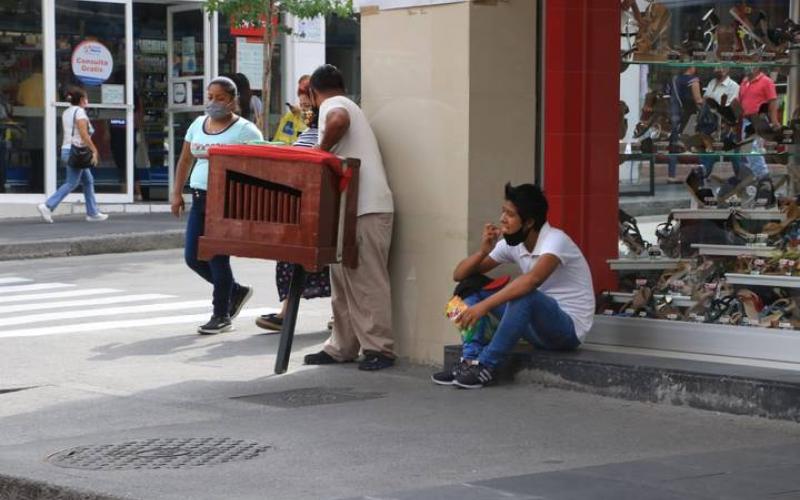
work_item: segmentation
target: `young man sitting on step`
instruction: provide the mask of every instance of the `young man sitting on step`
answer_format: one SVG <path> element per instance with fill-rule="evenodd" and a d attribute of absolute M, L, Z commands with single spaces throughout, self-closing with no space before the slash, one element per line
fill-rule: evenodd
<path fill-rule="evenodd" d="M 431 376 L 434 383 L 471 389 L 480 388 L 495 381 L 495 370 L 522 337 L 538 349 L 553 350 L 573 350 L 579 346 L 592 325 L 595 303 L 591 274 L 587 263 L 579 248 L 564 232 L 547 224 L 548 203 L 540 188 L 531 184 L 524 184 L 514 187 L 507 183 L 499 228 L 486 223 L 482 236 L 480 250 L 460 262 L 452 277 L 458 282 L 486 273 L 503 263 L 517 263 L 523 274 L 498 290 L 489 291 L 482 289 L 464 300 L 470 307 L 459 314 L 455 323 L 462 329 L 472 328 L 482 318 L 490 313 L 501 319 L 491 339 L 476 337 L 465 343 L 462 360 L 452 367 Z"/>

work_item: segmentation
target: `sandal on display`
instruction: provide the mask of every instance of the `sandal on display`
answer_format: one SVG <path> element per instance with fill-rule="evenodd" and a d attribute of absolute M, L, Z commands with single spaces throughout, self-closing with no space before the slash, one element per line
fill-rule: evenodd
<path fill-rule="evenodd" d="M 706 323 L 738 324 L 743 315 L 743 310 L 742 305 L 738 298 L 734 295 L 729 295 L 716 299 L 712 300 L 706 312 Z"/>
<path fill-rule="evenodd" d="M 795 323 L 792 322 L 792 313 L 797 307 L 795 301 L 789 298 L 782 298 L 777 300 L 762 310 L 760 318 L 760 326 L 771 328 L 794 328 Z"/>
<path fill-rule="evenodd" d="M 666 295 L 655 304 L 655 317 L 659 319 L 674 320 L 680 319 L 682 315 L 680 309 L 673 304 L 672 296 Z"/>
<path fill-rule="evenodd" d="M 709 189 L 703 187 L 703 176 L 700 172 L 700 169 L 693 169 L 684 181 L 686 187 L 699 208 L 705 207 L 709 205 L 714 205 L 716 202 L 713 192 Z"/>
<path fill-rule="evenodd" d="M 740 289 L 736 292 L 736 296 L 740 302 L 745 315 L 742 323 L 750 325 L 756 325 L 760 324 L 760 314 L 764 307 L 761 297 L 754 292 L 748 289 Z"/>
<path fill-rule="evenodd" d="M 643 239 L 635 218 L 631 216 L 621 209 L 619 209 L 618 213 L 619 233 L 619 237 L 622 242 L 628 249 L 632 255 L 637 256 L 647 255 L 648 249 L 652 246 Z"/>
<path fill-rule="evenodd" d="M 680 232 L 678 226 L 674 221 L 672 212 L 670 213 L 667 219 L 667 221 L 657 225 L 655 232 L 658 245 L 664 254 L 665 255 L 671 258 L 678 258 L 680 255 Z"/>

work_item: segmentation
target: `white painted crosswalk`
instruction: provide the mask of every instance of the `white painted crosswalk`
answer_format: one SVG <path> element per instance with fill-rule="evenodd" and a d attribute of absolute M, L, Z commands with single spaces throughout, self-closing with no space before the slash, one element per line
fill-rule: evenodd
<path fill-rule="evenodd" d="M 151 293 L 135 293 L 114 288 L 82 288 L 74 284 L 57 282 L 37 282 L 27 277 L 11 276 L 0 276 L 0 338 L 23 337 L 90 332 L 111 334 L 120 329 L 166 325 L 198 325 L 207 321 L 211 313 L 211 300 L 184 300 L 174 295 Z M 278 310 L 265 308 L 261 309 L 246 309 L 239 314 L 242 319 Z"/>

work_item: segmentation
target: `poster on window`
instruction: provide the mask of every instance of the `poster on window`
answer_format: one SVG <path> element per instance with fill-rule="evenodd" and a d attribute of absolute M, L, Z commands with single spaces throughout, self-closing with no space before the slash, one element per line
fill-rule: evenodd
<path fill-rule="evenodd" d="M 244 74 L 248 78 L 252 90 L 262 90 L 263 68 L 263 46 L 260 40 L 251 42 L 247 38 L 241 37 L 237 37 L 236 42 L 236 72 Z"/>
<path fill-rule="evenodd" d="M 95 41 L 83 41 L 77 45 L 73 51 L 71 59 L 71 65 L 73 73 L 80 82 L 87 86 L 98 86 L 105 82 L 111 75 L 113 68 L 113 58 L 110 52 L 102 43 Z"/>
<path fill-rule="evenodd" d="M 323 25 L 324 19 L 320 17 L 316 18 L 310 19 L 298 19 L 294 32 L 298 37 L 300 41 L 304 42 L 323 43 Z"/>
<path fill-rule="evenodd" d="M 192 75 L 197 73 L 197 65 L 195 47 L 195 37 L 191 36 L 185 36 L 182 38 L 181 51 L 182 74 Z"/>

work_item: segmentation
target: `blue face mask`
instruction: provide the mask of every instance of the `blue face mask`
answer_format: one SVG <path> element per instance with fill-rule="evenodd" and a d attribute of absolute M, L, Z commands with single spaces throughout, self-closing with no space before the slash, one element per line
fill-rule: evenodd
<path fill-rule="evenodd" d="M 226 104 L 214 101 L 211 101 L 206 104 L 205 109 L 207 115 L 213 119 L 217 119 L 217 120 L 226 118 L 232 114 L 231 104 Z"/>

